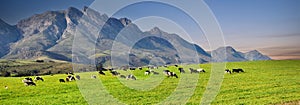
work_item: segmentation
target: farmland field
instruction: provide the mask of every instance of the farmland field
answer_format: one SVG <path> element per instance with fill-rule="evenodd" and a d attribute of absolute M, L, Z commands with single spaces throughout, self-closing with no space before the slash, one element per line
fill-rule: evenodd
<path fill-rule="evenodd" d="M 199 104 L 201 100 L 210 76 L 210 72 L 211 64 L 200 64 L 200 67 L 206 69 L 206 73 L 195 74 L 191 74 L 187 71 L 189 67 L 198 68 L 198 65 L 181 65 L 187 73 L 180 75 L 175 66 L 170 66 L 168 69 L 175 72 L 179 75 L 178 79 L 174 78 L 167 78 L 161 73 L 165 68 L 162 67 L 155 71 L 160 73 L 157 77 L 154 75 L 149 76 L 143 75 L 146 69 L 131 71 L 137 77 L 137 81 L 131 80 L 120 79 L 121 81 L 132 82 L 146 81 L 154 78 L 161 79 L 161 82 L 150 89 L 140 90 L 129 88 L 124 85 L 119 81 L 119 77 L 112 76 L 108 71 L 104 72 L 108 75 L 100 75 L 96 72 L 75 73 L 83 78 L 75 82 L 60 83 L 57 79 L 66 78 L 66 74 L 56 74 L 52 76 L 48 75 L 42 76 L 45 80 L 44 82 L 40 81 L 36 82 L 37 86 L 25 86 L 21 81 L 26 77 L 0 77 L 0 104 L 5 105 L 20 104 L 24 105 L 31 104 L 39 105 L 44 104 L 75 104 L 82 105 L 105 100 L 91 100 L 91 96 L 98 97 L 97 96 L 96 92 L 103 92 L 105 89 L 111 96 L 123 103 L 128 104 L 154 104 L 159 103 L 168 97 L 178 87 L 179 78 L 184 76 L 188 77 L 189 79 L 198 78 L 196 89 L 188 100 L 186 104 Z M 237 68 L 242 68 L 246 72 L 242 73 L 224 74 L 223 82 L 218 94 L 215 99 L 211 104 L 222 104 L 226 105 L 231 104 L 248 104 L 252 105 L 271 104 L 278 104 L 291 102 L 297 104 L 300 100 L 300 60 L 282 60 L 280 61 L 260 61 L 238 62 L 231 62 L 226 64 L 226 68 L 230 69 Z M 98 85 L 94 85 L 91 83 L 98 83 L 100 80 L 105 88 L 93 87 Z M 83 88 L 93 89 L 91 92 L 82 91 Z M 97 79 L 91 79 L 90 75 L 97 75 Z M 127 72 L 119 70 L 120 74 L 126 74 Z M 82 93 L 89 93 L 89 96 L 82 96 Z M 183 88 L 189 88 L 188 85 L 184 85 Z M 8 89 L 5 89 L 4 86 L 8 86 Z"/>

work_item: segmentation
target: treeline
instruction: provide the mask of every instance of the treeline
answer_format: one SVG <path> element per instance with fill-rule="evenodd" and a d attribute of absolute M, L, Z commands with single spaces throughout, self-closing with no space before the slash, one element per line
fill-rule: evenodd
<path fill-rule="evenodd" d="M 46 75 L 61 74 L 71 72 L 73 72 L 73 65 L 70 63 L 65 63 L 47 62 L 39 62 L 33 61 L 28 63 L 24 63 L 15 61 L 13 62 L 9 61 L 3 62 L 4 61 L 0 62 L 0 76 L 5 77 L 14 77 L 29 76 Z M 80 71 L 85 72 L 89 71 L 93 71 L 93 69 L 91 66 L 85 65 L 80 65 Z"/>

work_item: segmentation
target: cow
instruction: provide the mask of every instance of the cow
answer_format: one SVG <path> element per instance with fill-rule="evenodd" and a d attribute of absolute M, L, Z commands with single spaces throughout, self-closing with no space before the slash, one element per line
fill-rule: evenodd
<path fill-rule="evenodd" d="M 163 73 L 168 77 L 174 77 L 178 78 L 178 77 L 175 72 L 171 72 L 168 70 L 164 70 Z"/>
<path fill-rule="evenodd" d="M 226 68 L 225 73 L 227 73 L 231 74 L 231 72 L 228 68 L 227 70 Z"/>
<path fill-rule="evenodd" d="M 80 76 L 78 75 L 75 76 L 77 80 L 80 80 Z"/>
<path fill-rule="evenodd" d="M 191 74 L 194 73 L 201 73 L 199 71 L 192 68 L 189 68 Z"/>
<path fill-rule="evenodd" d="M 138 67 L 139 70 L 142 70 L 142 67 Z"/>
<path fill-rule="evenodd" d="M 99 74 L 104 75 L 106 74 L 102 71 L 99 71 Z"/>
<path fill-rule="evenodd" d="M 132 70 L 136 70 L 136 68 L 135 67 L 131 67 L 128 69 Z"/>
<path fill-rule="evenodd" d="M 179 66 L 175 64 L 174 66 L 177 67 Z"/>
<path fill-rule="evenodd" d="M 42 80 L 40 81 L 44 81 L 44 79 L 42 77 L 38 76 L 36 78 L 35 76 L 35 81 Z"/>
<path fill-rule="evenodd" d="M 237 68 L 239 69 L 232 69 L 232 73 L 237 72 L 235 73 L 244 72 L 243 69 Z"/>
<path fill-rule="evenodd" d="M 184 69 L 180 67 L 179 69 L 178 67 L 178 69 L 180 73 L 185 73 Z"/>
<path fill-rule="evenodd" d="M 59 82 L 65 82 L 65 80 L 63 79 L 59 79 Z"/>
<path fill-rule="evenodd" d="M 126 76 L 124 75 L 120 75 L 120 78 L 124 78 L 125 80 Z"/>
<path fill-rule="evenodd" d="M 116 76 L 120 74 L 121 73 L 119 73 L 116 71 L 110 71 L 110 73 L 114 76 Z"/>
<path fill-rule="evenodd" d="M 93 79 L 96 79 L 96 75 L 91 75 L 92 80 Z"/>
<path fill-rule="evenodd" d="M 75 77 L 71 75 L 70 75 L 66 77 L 66 81 L 73 81 L 74 80 L 75 82 Z"/>
<path fill-rule="evenodd" d="M 5 89 L 8 89 L 8 86 L 5 86 Z"/>
<path fill-rule="evenodd" d="M 146 75 L 150 75 L 151 72 L 148 70 L 146 70 L 144 74 Z"/>
<path fill-rule="evenodd" d="M 159 75 L 159 73 L 154 71 L 150 71 L 155 75 Z"/>
<path fill-rule="evenodd" d="M 136 80 L 136 77 L 133 75 L 131 74 L 126 77 L 127 81 L 128 79 L 135 80 Z"/>
<path fill-rule="evenodd" d="M 201 72 L 205 73 L 205 70 L 201 68 L 196 70 L 200 73 Z"/>
<path fill-rule="evenodd" d="M 23 82 L 25 86 L 31 86 L 29 85 L 35 86 L 37 85 L 33 82 L 32 78 L 28 77 L 22 80 L 22 82 Z"/>

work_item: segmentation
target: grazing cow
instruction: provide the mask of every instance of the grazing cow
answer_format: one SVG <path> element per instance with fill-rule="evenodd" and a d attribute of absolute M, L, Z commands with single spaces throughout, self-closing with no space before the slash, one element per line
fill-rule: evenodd
<path fill-rule="evenodd" d="M 120 74 L 121 73 L 119 73 L 116 71 L 110 71 L 110 73 L 114 76 L 116 76 Z"/>
<path fill-rule="evenodd" d="M 177 69 L 181 72 L 179 73 L 185 73 L 184 69 L 180 67 L 180 68 Z"/>
<path fill-rule="evenodd" d="M 96 75 L 91 75 L 92 80 L 93 79 L 96 79 Z"/>
<path fill-rule="evenodd" d="M 45 62 L 43 61 L 45 60 L 36 60 L 36 62 L 41 63 Z"/>
<path fill-rule="evenodd" d="M 33 82 L 32 78 L 26 77 L 28 78 L 23 79 L 22 82 L 23 82 L 25 86 L 31 86 L 29 85 L 35 86 L 37 85 Z"/>
<path fill-rule="evenodd" d="M 133 75 L 131 74 L 126 77 L 127 81 L 128 79 L 135 80 L 136 80 L 136 77 Z"/>
<path fill-rule="evenodd" d="M 72 75 L 70 75 L 66 77 L 66 81 L 73 81 L 74 80 L 75 82 L 75 77 Z"/>
<path fill-rule="evenodd" d="M 237 72 L 237 73 L 242 72 L 244 72 L 243 69 L 237 68 L 239 69 L 232 69 L 232 73 Z"/>
<path fill-rule="evenodd" d="M 192 68 L 189 68 L 191 74 L 194 73 L 201 73 L 199 71 Z"/>
<path fill-rule="evenodd" d="M 35 76 L 35 81 L 42 80 L 40 81 L 44 81 L 44 79 L 42 77 L 38 76 L 36 78 Z"/>
<path fill-rule="evenodd" d="M 178 76 L 174 73 L 176 72 L 170 72 L 169 70 L 165 70 L 162 72 L 166 75 L 168 76 L 166 77 L 174 77 L 178 78 Z"/>
<path fill-rule="evenodd" d="M 138 67 L 139 70 L 142 70 L 142 67 Z"/>
<path fill-rule="evenodd" d="M 5 86 L 5 89 L 8 89 L 8 86 Z"/>
<path fill-rule="evenodd" d="M 231 74 L 231 72 L 228 68 L 227 70 L 226 68 L 225 73 L 227 73 Z"/>
<path fill-rule="evenodd" d="M 102 71 L 99 71 L 99 74 L 104 75 L 106 74 Z"/>
<path fill-rule="evenodd" d="M 146 70 L 144 74 L 147 75 L 149 75 L 151 72 L 148 70 Z"/>
<path fill-rule="evenodd" d="M 205 73 L 205 70 L 201 68 L 196 70 L 200 73 L 201 72 Z"/>
<path fill-rule="evenodd" d="M 128 68 L 131 70 L 135 70 L 137 68 L 133 67 Z"/>
<path fill-rule="evenodd" d="M 178 65 L 173 65 L 176 67 L 178 67 Z"/>
<path fill-rule="evenodd" d="M 159 75 L 159 73 L 154 71 L 150 71 L 155 75 Z"/>
<path fill-rule="evenodd" d="M 168 68 L 168 66 L 166 65 L 163 66 L 166 68 Z"/>
<path fill-rule="evenodd" d="M 80 80 L 80 76 L 78 75 L 75 76 L 77 80 Z"/>
<path fill-rule="evenodd" d="M 124 75 L 120 75 L 120 78 L 124 78 L 125 80 L 126 76 Z"/>
<path fill-rule="evenodd" d="M 59 82 L 65 82 L 65 80 L 63 79 L 59 79 Z"/>

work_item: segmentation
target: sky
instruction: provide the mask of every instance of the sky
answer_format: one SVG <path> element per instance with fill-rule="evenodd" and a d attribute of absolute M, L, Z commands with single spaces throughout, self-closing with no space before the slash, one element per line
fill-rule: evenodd
<path fill-rule="evenodd" d="M 211 10 L 219 24 L 224 36 L 225 44 L 234 48 L 239 51 L 245 52 L 256 49 L 264 54 L 269 56 L 274 59 L 300 59 L 300 12 L 300 0 L 203 0 Z M 46 11 L 64 10 L 72 6 L 81 9 L 85 6 L 89 6 L 97 10 L 101 13 L 105 13 L 118 18 L 125 17 L 132 19 L 134 23 L 138 25 L 141 30 L 146 31 L 151 29 L 156 26 L 169 33 L 175 33 L 192 42 L 196 43 L 206 50 L 211 50 L 205 35 L 201 29 L 197 28 L 189 15 L 184 13 L 186 11 L 181 11 L 180 7 L 176 8 L 166 5 L 159 5 L 147 6 L 146 3 L 139 6 L 123 7 L 118 4 L 131 4 L 133 0 L 116 0 L 104 1 L 97 3 L 99 1 L 89 0 L 25 0 L 2 0 L 0 6 L 0 18 L 6 22 L 13 25 L 17 23 L 21 19 L 29 17 L 35 14 L 42 13 Z M 195 8 L 194 14 L 202 15 L 200 14 L 204 12 L 197 6 L 197 0 L 185 0 L 184 3 L 190 4 L 190 8 Z M 114 13 L 120 9 L 120 12 Z"/>

